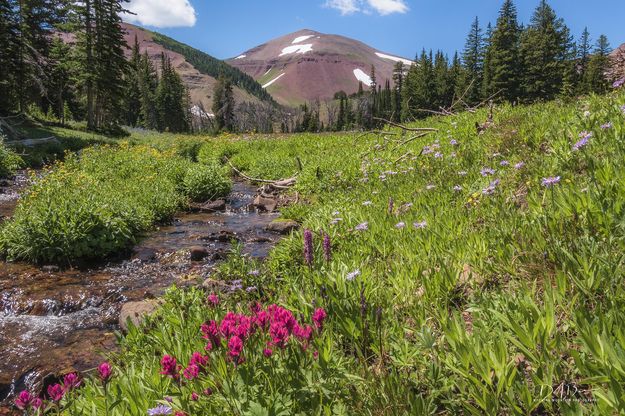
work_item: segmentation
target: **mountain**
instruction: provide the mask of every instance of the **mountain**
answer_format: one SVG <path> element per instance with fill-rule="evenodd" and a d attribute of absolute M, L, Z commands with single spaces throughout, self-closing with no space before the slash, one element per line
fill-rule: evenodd
<path fill-rule="evenodd" d="M 273 102 L 271 96 L 251 77 L 226 63 L 203 52 L 158 33 L 147 30 L 131 24 L 123 23 L 122 25 L 125 32 L 125 39 L 129 47 L 126 52 L 128 58 L 132 52 L 131 48 L 137 38 L 142 55 L 146 50 L 157 69 L 160 65 L 161 54 L 165 53 L 171 60 L 174 68 L 190 91 L 191 101 L 195 104 L 202 103 L 205 109 L 210 112 L 212 101 L 213 88 L 219 75 L 223 74 L 233 80 L 235 85 L 234 94 L 236 102 L 257 102 L 262 101 Z"/>
<path fill-rule="evenodd" d="M 361 42 L 342 36 L 325 34 L 306 29 L 278 38 L 249 50 L 236 57 L 225 61 L 256 79 L 280 104 L 294 105 L 309 101 L 331 99 L 337 91 L 343 91 L 350 95 L 358 91 L 359 81 L 366 85 L 370 83 L 371 67 L 374 67 L 378 84 L 383 84 L 387 79 L 392 80 L 393 67 L 399 60 L 408 65 L 412 64 L 410 60 L 379 51 Z"/>

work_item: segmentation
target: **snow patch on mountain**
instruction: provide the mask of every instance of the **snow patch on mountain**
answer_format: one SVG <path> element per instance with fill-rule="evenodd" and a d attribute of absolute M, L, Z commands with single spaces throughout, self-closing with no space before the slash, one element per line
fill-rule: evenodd
<path fill-rule="evenodd" d="M 282 56 L 295 53 L 299 53 L 304 54 L 313 50 L 312 48 L 313 44 L 303 44 L 301 45 L 294 45 L 284 48 L 279 56 Z"/>
<path fill-rule="evenodd" d="M 379 57 L 385 59 L 393 60 L 393 61 L 405 63 L 403 64 L 407 65 L 412 65 L 413 63 L 414 62 L 407 59 L 393 56 L 378 52 L 374 53 Z"/>
<path fill-rule="evenodd" d="M 361 69 L 357 68 L 358 69 L 354 69 L 353 73 L 357 80 L 363 82 L 363 84 L 368 85 L 366 86 L 371 86 L 373 82 L 369 75 L 368 75 L 363 71 Z"/>
<path fill-rule="evenodd" d="M 265 76 L 274 68 L 271 67 L 262 75 Z"/>
<path fill-rule="evenodd" d="M 295 38 L 292 42 L 292 44 L 295 44 L 300 43 L 312 37 L 314 37 L 314 35 L 304 35 L 306 36 L 302 36 Z"/>
<path fill-rule="evenodd" d="M 246 57 L 248 55 L 243 54 L 241 55 L 236 57 L 235 59 L 242 59 Z"/>
<path fill-rule="evenodd" d="M 264 85 L 263 84 L 262 88 L 266 88 L 273 84 L 274 83 L 278 80 L 283 76 L 286 74 L 284 73 L 282 73 L 275 78 Z"/>

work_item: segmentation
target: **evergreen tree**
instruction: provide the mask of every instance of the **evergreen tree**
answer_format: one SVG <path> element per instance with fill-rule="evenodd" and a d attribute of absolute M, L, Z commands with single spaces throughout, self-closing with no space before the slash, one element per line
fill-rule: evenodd
<path fill-rule="evenodd" d="M 605 35 L 601 35 L 597 41 L 591 58 L 590 59 L 585 79 L 586 88 L 588 92 L 602 93 L 606 92 L 609 86 L 607 76 L 610 64 L 610 56 L 609 58 L 610 48 L 607 37 Z"/>
<path fill-rule="evenodd" d="M 571 41 L 569 31 L 562 19 L 557 17 L 555 12 L 548 4 L 546 0 L 541 0 L 532 17 L 530 24 L 521 37 L 520 49 L 523 63 L 522 95 L 531 102 L 540 99 L 550 100 L 554 98 L 562 89 L 565 71 L 568 61 Z"/>
<path fill-rule="evenodd" d="M 479 23 L 478 17 L 476 15 L 467 38 L 462 56 L 465 72 L 465 79 L 462 83 L 467 86 L 464 88 L 469 88 L 465 97 L 465 101 L 470 104 L 476 104 L 480 102 L 482 85 L 484 74 L 484 55 L 485 41 Z"/>
<path fill-rule="evenodd" d="M 138 124 L 148 129 L 157 130 L 159 126 L 159 122 L 158 111 L 156 105 L 156 95 L 158 84 L 158 78 L 156 70 L 146 51 L 141 57 L 139 64 L 138 74 L 138 78 L 140 94 L 140 112 Z"/>
<path fill-rule="evenodd" d="M 132 53 L 128 70 L 126 74 L 126 93 L 124 99 L 124 114 L 126 124 L 133 127 L 138 125 L 141 120 L 141 84 L 140 80 L 141 58 L 139 43 L 136 34 L 132 49 Z"/>
<path fill-rule="evenodd" d="M 505 0 L 498 17 L 497 24 L 493 31 L 489 44 L 487 53 L 490 68 L 489 79 L 485 89 L 487 95 L 500 92 L 499 97 L 504 100 L 515 101 L 519 96 L 521 68 L 519 64 L 519 42 L 521 29 L 517 21 L 517 12 L 512 0 Z"/>
<path fill-rule="evenodd" d="M 234 108 L 235 104 L 234 100 L 232 84 L 230 80 L 223 77 L 220 77 L 215 85 L 213 93 L 213 100 L 212 109 L 215 116 L 215 123 L 217 130 L 233 131 L 234 125 Z"/>
<path fill-rule="evenodd" d="M 393 73 L 393 81 L 394 87 L 392 93 L 392 109 L 393 121 L 401 121 L 402 93 L 403 89 L 404 73 L 404 65 L 402 61 L 398 61 L 395 65 Z"/>
<path fill-rule="evenodd" d="M 0 115 L 5 115 L 15 110 L 15 77 L 16 73 L 14 57 L 17 49 L 15 42 L 17 38 L 16 16 L 14 12 L 13 3 L 9 0 L 0 0 Z"/>
<path fill-rule="evenodd" d="M 159 126 L 160 131 L 183 132 L 188 130 L 187 119 L 187 110 L 185 109 L 186 99 L 186 91 L 179 76 L 172 67 L 169 57 L 162 53 L 161 58 L 161 77 L 156 92 L 156 104 L 158 112 Z"/>
<path fill-rule="evenodd" d="M 491 49 L 493 31 L 491 23 L 488 23 L 485 34 L 484 39 L 484 56 L 482 74 L 482 83 L 480 91 L 482 100 L 489 98 L 493 94 L 489 91 L 491 90 L 492 72 L 491 55 L 492 47 Z"/>
<path fill-rule="evenodd" d="M 585 27 L 579 40 L 577 43 L 577 52 L 576 56 L 577 62 L 576 74 L 577 74 L 578 87 L 577 91 L 582 94 L 588 92 L 585 87 L 587 86 L 584 82 L 587 73 L 592 52 L 592 48 L 590 34 L 587 27 Z"/>

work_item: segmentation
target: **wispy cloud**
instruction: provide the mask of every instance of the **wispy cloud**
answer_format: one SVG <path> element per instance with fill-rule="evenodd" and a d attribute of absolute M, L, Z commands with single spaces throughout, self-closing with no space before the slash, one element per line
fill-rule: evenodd
<path fill-rule="evenodd" d="M 404 0 L 326 0 L 324 4 L 325 7 L 336 9 L 343 15 L 348 15 L 360 12 L 369 14 L 373 11 L 383 16 L 395 13 L 406 13 L 409 9 Z"/>
<path fill-rule="evenodd" d="M 191 27 L 195 25 L 196 21 L 196 12 L 189 0 L 130 0 L 127 9 L 135 14 L 124 14 L 123 19 L 128 22 L 133 23 L 161 28 L 170 27 Z"/>

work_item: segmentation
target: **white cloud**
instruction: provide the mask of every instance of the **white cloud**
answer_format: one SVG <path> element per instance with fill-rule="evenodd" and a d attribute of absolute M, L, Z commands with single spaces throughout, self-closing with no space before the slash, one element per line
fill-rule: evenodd
<path fill-rule="evenodd" d="M 122 16 L 124 21 L 133 23 L 161 28 L 170 27 L 191 27 L 195 25 L 196 21 L 196 14 L 195 10 L 188 0 L 130 0 L 127 9 L 135 14 L 125 14 Z"/>
<path fill-rule="evenodd" d="M 371 12 L 372 10 L 383 16 L 395 13 L 406 13 L 409 9 L 404 0 L 326 0 L 324 6 L 338 10 L 343 15 L 347 15 L 362 12 L 367 14 Z"/>
<path fill-rule="evenodd" d="M 408 7 L 403 0 L 367 0 L 367 3 L 379 13 L 382 15 L 386 15 L 394 13 L 405 13 L 408 11 Z"/>

